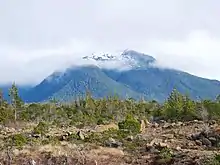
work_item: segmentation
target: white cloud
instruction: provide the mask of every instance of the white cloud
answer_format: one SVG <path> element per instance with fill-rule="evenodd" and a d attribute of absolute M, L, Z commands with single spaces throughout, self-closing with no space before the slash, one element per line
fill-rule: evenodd
<path fill-rule="evenodd" d="M 157 58 L 160 66 L 176 68 L 201 76 L 211 78 L 220 79 L 219 73 L 220 65 L 218 65 L 220 49 L 220 35 L 219 31 L 220 27 L 220 12 L 219 8 L 220 2 L 217 0 L 153 0 L 113 0 L 109 1 L 95 0 L 84 0 L 80 1 L 76 0 L 38 0 L 36 1 L 24 0 L 17 1 L 11 0 L 0 1 L 0 20 L 1 24 L 0 29 L 0 84 L 15 81 L 19 83 L 36 83 L 40 81 L 56 69 L 62 69 L 72 64 L 80 64 L 79 56 L 87 55 L 93 52 L 108 51 L 120 51 L 127 48 L 147 53 Z"/>
<path fill-rule="evenodd" d="M 219 71 L 220 67 L 219 63 L 220 59 L 220 39 L 213 37 L 209 32 L 205 31 L 198 30 L 190 33 L 186 38 L 181 41 L 169 40 L 155 40 L 148 43 L 149 47 L 149 52 L 155 55 L 158 60 L 158 63 L 162 66 L 174 68 L 183 70 L 199 76 L 216 79 L 220 80 Z"/>

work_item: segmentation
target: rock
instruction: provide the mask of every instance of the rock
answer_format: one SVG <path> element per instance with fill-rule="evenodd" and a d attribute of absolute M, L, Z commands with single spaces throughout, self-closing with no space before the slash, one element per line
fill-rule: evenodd
<path fill-rule="evenodd" d="M 166 129 L 171 128 L 174 126 L 170 123 L 165 123 L 162 128 Z"/>
<path fill-rule="evenodd" d="M 193 140 L 199 140 L 201 137 L 201 133 L 194 133 L 196 134 L 193 134 L 189 137 Z"/>
<path fill-rule="evenodd" d="M 158 128 L 159 126 L 159 124 L 157 123 L 155 123 L 153 124 L 152 125 L 153 128 Z"/>
<path fill-rule="evenodd" d="M 209 120 L 208 123 L 210 125 L 215 125 L 217 123 L 216 120 Z"/>
<path fill-rule="evenodd" d="M 35 160 L 31 160 L 30 163 L 32 165 L 36 165 L 36 161 Z"/>
<path fill-rule="evenodd" d="M 106 140 L 106 146 L 109 147 L 117 148 L 123 145 L 122 144 L 122 143 L 117 141 L 114 139 L 113 138 L 109 138 L 107 142 Z"/>
<path fill-rule="evenodd" d="M 134 139 L 134 137 L 132 136 L 128 136 L 127 139 L 129 141 L 133 141 Z"/>
<path fill-rule="evenodd" d="M 158 146 L 162 148 L 169 148 L 169 145 L 166 143 L 161 142 L 161 144 L 160 142 Z"/>
<path fill-rule="evenodd" d="M 206 138 L 208 138 L 210 133 L 208 130 L 205 130 L 201 132 L 200 135 Z"/>
<path fill-rule="evenodd" d="M 140 132 L 143 133 L 145 133 L 146 125 L 144 120 L 142 120 L 140 121 L 141 125 Z"/>
<path fill-rule="evenodd" d="M 166 134 L 162 135 L 162 136 L 169 139 L 173 139 L 174 137 L 174 135 L 172 134 Z"/>
<path fill-rule="evenodd" d="M 202 138 L 202 140 L 201 140 L 203 145 L 205 145 L 209 147 L 213 146 L 212 145 L 211 141 L 206 138 Z"/>
<path fill-rule="evenodd" d="M 202 146 L 202 142 L 199 140 L 197 140 L 195 141 L 196 145 L 201 146 Z"/>
<path fill-rule="evenodd" d="M 178 127 L 183 126 L 183 122 L 177 122 L 176 125 Z"/>
<path fill-rule="evenodd" d="M 41 134 L 32 134 L 31 136 L 35 138 L 41 138 Z"/>
<path fill-rule="evenodd" d="M 85 140 L 85 137 L 82 131 L 81 130 L 77 133 L 77 137 L 78 136 L 80 140 Z"/>
<path fill-rule="evenodd" d="M 106 131 L 110 129 L 114 129 L 118 130 L 119 129 L 118 125 L 114 123 L 109 123 L 111 124 L 103 125 L 97 125 L 95 128 L 95 132 L 102 132 Z"/>
<path fill-rule="evenodd" d="M 181 149 L 181 147 L 177 146 L 176 149 L 178 151 L 182 150 Z"/>
<path fill-rule="evenodd" d="M 158 139 L 156 138 L 152 140 L 149 144 L 149 146 L 153 146 L 154 144 L 159 145 L 157 144 L 162 143 L 162 139 Z"/>
<path fill-rule="evenodd" d="M 216 138 L 212 137 L 209 137 L 208 139 L 212 144 L 213 146 L 217 144 L 218 143 Z"/>
<path fill-rule="evenodd" d="M 160 151 L 154 147 L 151 147 L 148 151 L 153 154 L 157 154 L 161 152 Z"/>

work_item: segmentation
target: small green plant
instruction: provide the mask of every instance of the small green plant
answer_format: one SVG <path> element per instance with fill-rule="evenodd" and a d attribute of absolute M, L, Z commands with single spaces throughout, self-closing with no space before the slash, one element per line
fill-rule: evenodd
<path fill-rule="evenodd" d="M 170 149 L 166 148 L 163 148 L 160 152 L 158 156 L 158 159 L 155 161 L 159 164 L 169 164 L 172 160 L 173 155 Z"/>
<path fill-rule="evenodd" d="M 34 128 L 33 132 L 34 134 L 38 134 L 45 135 L 47 133 L 48 129 L 49 129 L 48 124 L 47 124 L 44 122 L 39 122 L 39 124 Z"/>
<path fill-rule="evenodd" d="M 205 165 L 220 165 L 220 155 L 218 154 L 216 155 L 210 159 L 205 162 Z"/>
<path fill-rule="evenodd" d="M 138 134 L 140 132 L 141 126 L 140 122 L 138 121 L 130 115 L 128 115 L 124 121 L 118 123 L 119 129 L 123 130 L 127 130 L 131 133 L 134 134 Z"/>
<path fill-rule="evenodd" d="M 28 143 L 28 141 L 27 137 L 22 134 L 17 134 L 10 136 L 8 139 L 8 145 L 14 146 L 19 149 L 22 149 L 23 146 Z"/>

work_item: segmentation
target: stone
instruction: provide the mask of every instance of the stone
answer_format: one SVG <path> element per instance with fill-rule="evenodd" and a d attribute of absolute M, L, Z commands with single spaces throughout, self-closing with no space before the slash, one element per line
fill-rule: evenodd
<path fill-rule="evenodd" d="M 30 163 L 32 165 L 36 165 L 36 161 L 35 160 L 31 160 Z"/>
<path fill-rule="evenodd" d="M 183 126 L 183 122 L 177 122 L 176 125 L 178 127 Z"/>
<path fill-rule="evenodd" d="M 205 146 L 211 147 L 212 145 L 211 141 L 206 138 L 202 138 L 201 140 L 203 145 L 207 145 Z"/>
<path fill-rule="evenodd" d="M 166 129 L 171 128 L 173 127 L 171 123 L 165 123 L 162 128 Z"/>
<path fill-rule="evenodd" d="M 134 139 L 134 137 L 132 136 L 128 136 L 127 139 L 129 141 L 133 141 Z"/>
<path fill-rule="evenodd" d="M 186 145 L 190 147 L 194 146 L 195 145 L 191 142 L 188 142 Z"/>
<path fill-rule="evenodd" d="M 114 123 L 109 123 L 111 124 L 102 125 L 98 125 L 95 127 L 95 131 L 98 132 L 102 132 L 106 131 L 110 129 L 114 129 L 118 130 L 119 129 L 118 125 Z"/>
<path fill-rule="evenodd" d="M 152 125 L 153 128 L 158 128 L 159 126 L 159 124 L 157 123 L 155 123 L 153 124 Z"/>
<path fill-rule="evenodd" d="M 162 142 L 162 139 L 155 138 L 148 144 L 151 146 L 153 146 L 155 143 L 156 145 Z"/>
<path fill-rule="evenodd" d="M 212 144 L 213 146 L 217 144 L 217 139 L 214 137 L 209 137 L 208 139 Z"/>
<path fill-rule="evenodd" d="M 77 134 L 80 140 L 85 140 L 85 137 L 82 131 L 80 130 Z"/>
<path fill-rule="evenodd" d="M 110 138 L 106 141 L 106 146 L 108 147 L 117 148 L 123 145 L 122 144 L 122 143 L 115 140 L 116 139 Z"/>
<path fill-rule="evenodd" d="M 197 140 L 195 141 L 196 145 L 201 146 L 202 146 L 202 142 L 199 140 Z"/>
<path fill-rule="evenodd" d="M 141 125 L 140 132 L 143 133 L 145 133 L 146 125 L 144 120 L 142 120 L 140 121 Z"/>
<path fill-rule="evenodd" d="M 174 135 L 172 134 L 166 134 L 162 135 L 162 136 L 169 139 L 173 139 L 174 137 Z"/>
<path fill-rule="evenodd" d="M 32 134 L 31 136 L 35 138 L 40 138 L 41 136 L 41 134 Z"/>
<path fill-rule="evenodd" d="M 178 145 L 176 148 L 177 151 L 180 151 L 181 149 L 180 145 L 179 147 Z"/>
<path fill-rule="evenodd" d="M 190 136 L 192 140 L 199 140 L 201 136 L 201 134 L 200 133 L 197 133 L 193 134 Z"/>
<path fill-rule="evenodd" d="M 168 149 L 169 147 L 170 146 L 166 143 L 161 142 L 160 144 L 159 142 L 159 146 L 163 148 L 167 147 Z"/>

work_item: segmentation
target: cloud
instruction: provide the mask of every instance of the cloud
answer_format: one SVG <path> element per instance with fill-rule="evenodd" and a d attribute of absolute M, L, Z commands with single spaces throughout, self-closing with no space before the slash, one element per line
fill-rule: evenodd
<path fill-rule="evenodd" d="M 220 79 L 218 71 L 220 68 L 219 64 L 220 58 L 219 53 L 220 55 L 220 39 L 213 37 L 208 31 L 200 30 L 196 30 L 198 31 L 191 32 L 186 38 L 181 41 L 169 40 L 155 40 L 148 43 L 149 47 L 148 51 L 153 54 L 158 60 L 158 64 L 163 67 L 167 67 L 174 68 L 189 72 L 196 75 L 203 77 L 214 79 Z"/>
<path fill-rule="evenodd" d="M 218 64 L 220 49 L 220 21 L 219 19 L 220 11 L 218 7 L 220 4 L 219 0 L 165 0 L 119 0 L 104 1 L 100 0 L 62 0 L 40 0 L 36 1 L 24 0 L 17 1 L 11 0 L 0 1 L 0 20 L 1 24 L 0 29 L 0 84 L 15 81 L 21 84 L 36 84 L 55 70 L 65 68 L 72 64 L 80 64 L 80 57 L 84 55 L 88 55 L 94 52 L 108 52 L 121 51 L 128 48 L 143 52 L 151 55 L 158 59 L 158 64 L 162 67 L 169 67 L 179 69 L 201 76 L 211 78 L 220 79 L 218 71 L 220 68 Z"/>

